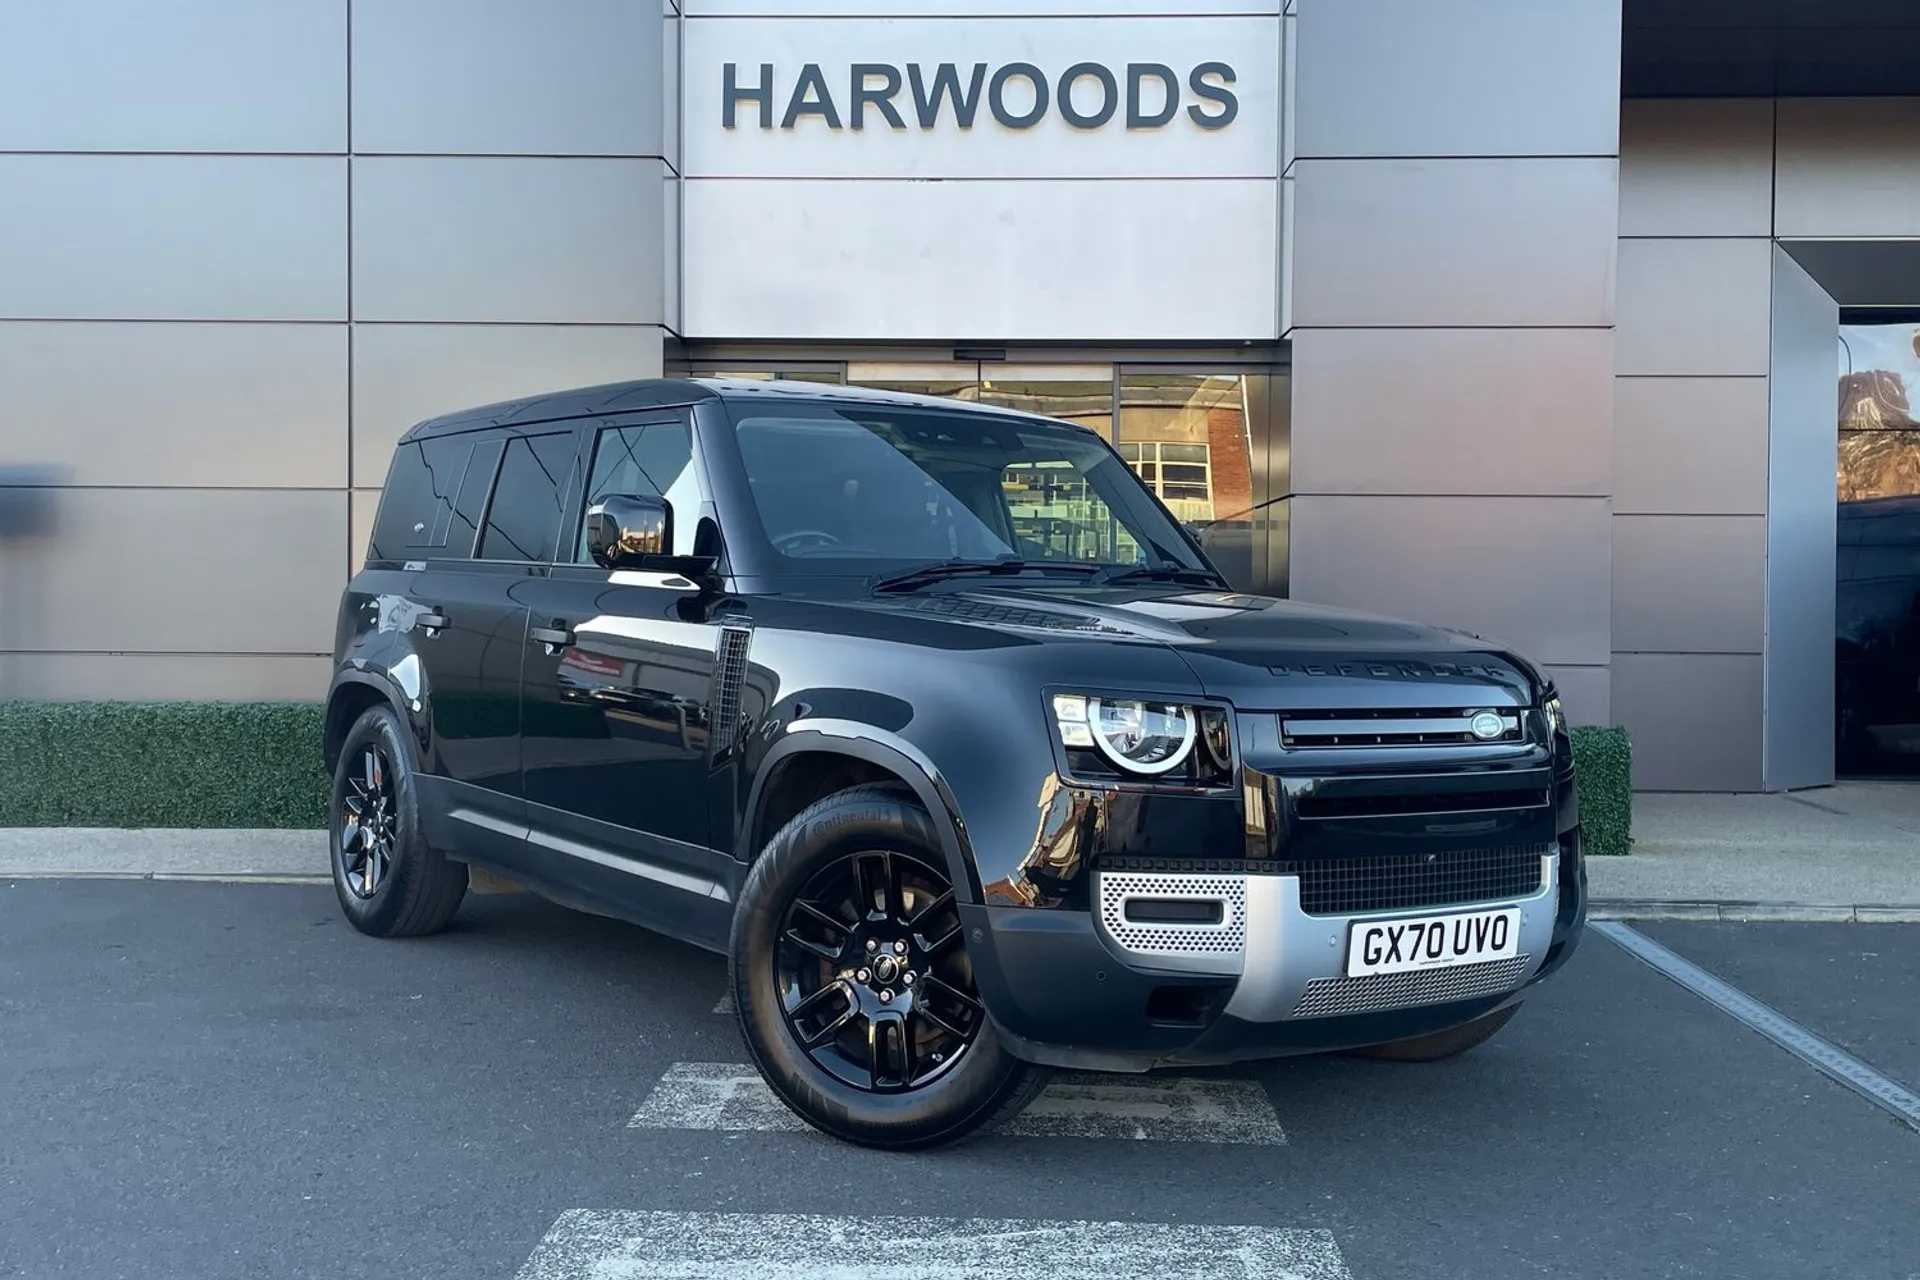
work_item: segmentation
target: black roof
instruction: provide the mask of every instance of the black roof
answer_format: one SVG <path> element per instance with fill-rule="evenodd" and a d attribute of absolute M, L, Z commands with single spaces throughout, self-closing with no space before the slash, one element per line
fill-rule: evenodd
<path fill-rule="evenodd" d="M 417 423 L 403 434 L 402 441 L 434 435 L 493 427 L 510 427 L 649 409 L 681 407 L 703 401 L 795 399 L 824 403 L 847 402 L 892 404 L 904 407 L 933 407 L 1035 419 L 1060 425 L 1059 420 L 1012 409 L 889 390 L 794 380 L 652 378 L 558 390 L 457 410 Z"/>

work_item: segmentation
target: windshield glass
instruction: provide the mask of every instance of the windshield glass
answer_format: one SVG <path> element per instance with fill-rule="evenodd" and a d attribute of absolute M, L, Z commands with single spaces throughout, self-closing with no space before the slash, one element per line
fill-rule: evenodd
<path fill-rule="evenodd" d="M 982 414 L 884 405 L 824 404 L 762 409 L 737 408 L 736 430 L 747 480 L 765 537 L 788 573 L 840 575 L 890 571 L 939 560 L 1017 558 L 1032 564 L 1204 566 L 1178 528 L 1119 457 L 1098 438 L 1079 428 Z"/>

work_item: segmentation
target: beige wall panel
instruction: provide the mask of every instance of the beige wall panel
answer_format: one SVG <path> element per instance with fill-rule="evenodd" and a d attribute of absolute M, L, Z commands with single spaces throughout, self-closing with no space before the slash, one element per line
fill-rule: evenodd
<path fill-rule="evenodd" d="M 1605 498 L 1338 497 L 1303 495 L 1292 500 L 1290 593 L 1296 598 L 1465 629 L 1513 644 L 1542 664 L 1605 665 L 1609 654 L 1609 515 Z"/>
<path fill-rule="evenodd" d="M 351 553 L 350 566 L 351 572 L 356 573 L 363 567 L 374 521 L 376 517 L 381 494 L 379 489 L 355 489 L 350 496 L 350 543 Z"/>
<path fill-rule="evenodd" d="M 1571 725 L 1608 725 L 1613 723 L 1611 712 L 1611 670 L 1605 666 L 1578 666 L 1548 665 L 1546 669 L 1554 680 L 1561 695 L 1563 707 Z"/>
<path fill-rule="evenodd" d="M 1920 98 L 1860 98 L 1856 99 L 1780 99 L 1775 230 L 1780 238 L 1920 237 Z"/>
<path fill-rule="evenodd" d="M 385 483 L 393 444 L 407 428 L 428 417 L 520 396 L 607 382 L 661 375 L 663 330 L 656 326 L 536 325 L 359 325 L 354 326 L 353 482 L 356 487 L 379 487 Z"/>
<path fill-rule="evenodd" d="M 1659 377 L 1624 377 L 1617 380 L 1613 470 L 1615 514 L 1692 514 L 1761 515 L 1767 510 L 1768 384 L 1767 378 Z"/>
<path fill-rule="evenodd" d="M 1605 495 L 1608 491 L 1613 429 L 1613 340 L 1606 329 L 1502 330 L 1307 329 L 1295 333 L 1293 355 L 1293 483 L 1297 493 L 1389 494 Z"/>
<path fill-rule="evenodd" d="M 1612 669 L 1613 719 L 1627 729 L 1633 742 L 1635 787 L 1642 790 L 1757 790 L 1761 782 L 1762 726 L 1762 659 L 1757 655 L 1661 654 L 1615 654 Z"/>
<path fill-rule="evenodd" d="M 62 468 L 67 483 L 88 486 L 275 488 L 341 486 L 346 480 L 347 338 L 345 325 L 68 322 L 0 322 L 0 380 L 10 407 L 0 418 L 0 458 Z"/>
<path fill-rule="evenodd" d="M 312 656 L 33 653 L 0 655 L 0 666 L 12 683 L 0 687 L 19 690 L 19 696 L 38 701 L 97 700 L 320 701 L 325 695 L 332 668 L 329 658 Z"/>
<path fill-rule="evenodd" d="M 1619 243 L 1616 371 L 1625 375 L 1767 375 L 1769 364 L 1769 323 L 1772 281 L 1771 243 L 1765 239 L 1626 239 Z"/>
<path fill-rule="evenodd" d="M 14 645 L 27 650 L 205 653 L 323 653 L 331 650 L 334 620 L 348 559 L 347 498 L 343 492 L 224 490 L 78 490 L 62 491 L 61 530 L 26 561 L 25 578 L 35 624 Z"/>
<path fill-rule="evenodd" d="M 1298 160 L 1293 168 L 1296 190 L 1291 251 L 1294 256 L 1292 323 L 1297 326 L 1605 326 L 1613 322 L 1618 193 L 1616 159 L 1580 159 Z"/>
<path fill-rule="evenodd" d="M 1620 167 L 1620 233 L 1624 236 L 1767 236 L 1772 219 L 1773 149 L 1773 103 L 1769 100 L 1707 100 L 1651 99 L 1621 102 Z"/>
<path fill-rule="evenodd" d="M 1613 644 L 1616 652 L 1759 653 L 1762 649 L 1766 559 L 1766 518 L 1762 516 L 1616 516 L 1613 522 Z"/>

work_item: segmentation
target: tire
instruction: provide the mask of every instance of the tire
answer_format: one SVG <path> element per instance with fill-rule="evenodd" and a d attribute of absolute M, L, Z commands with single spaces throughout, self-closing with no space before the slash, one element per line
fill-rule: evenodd
<path fill-rule="evenodd" d="M 329 811 L 330 864 L 336 894 L 345 917 L 361 933 L 384 938 L 427 935 L 443 929 L 456 913 L 468 889 L 467 870 L 428 845 L 420 825 L 418 796 L 410 752 L 400 722 L 392 710 L 382 704 L 365 712 L 346 736 L 334 774 Z M 362 837 L 373 835 L 376 854 L 384 847 L 386 857 L 372 857 Z M 375 871 L 370 893 L 366 881 L 369 866 Z M 373 815 L 364 823 L 354 819 L 362 811 Z"/>
<path fill-rule="evenodd" d="M 1493 1011 L 1465 1024 L 1425 1036 L 1348 1050 L 1348 1056 L 1396 1062 L 1433 1062 L 1453 1057 L 1472 1049 L 1490 1038 L 1505 1026 L 1519 1010 L 1520 1004 L 1516 1003 Z"/>
<path fill-rule="evenodd" d="M 730 979 L 745 1041 L 769 1087 L 801 1118 L 827 1135 L 864 1147 L 907 1151 L 955 1143 L 1023 1110 L 1045 1083 L 1046 1071 L 1010 1056 L 999 1043 L 973 983 L 942 848 L 929 815 L 902 785 L 859 786 L 824 798 L 793 818 L 770 841 L 747 875 L 730 936 Z M 856 909 L 864 901 L 894 911 Z M 820 1036 L 809 1050 L 802 1034 Z"/>

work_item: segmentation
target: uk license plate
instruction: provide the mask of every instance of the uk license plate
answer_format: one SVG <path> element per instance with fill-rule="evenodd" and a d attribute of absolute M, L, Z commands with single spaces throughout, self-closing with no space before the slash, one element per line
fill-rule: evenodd
<path fill-rule="evenodd" d="M 1345 970 L 1347 976 L 1386 974 L 1507 959 L 1518 955 L 1522 911 L 1517 906 L 1427 916 L 1355 921 L 1350 925 Z"/>

